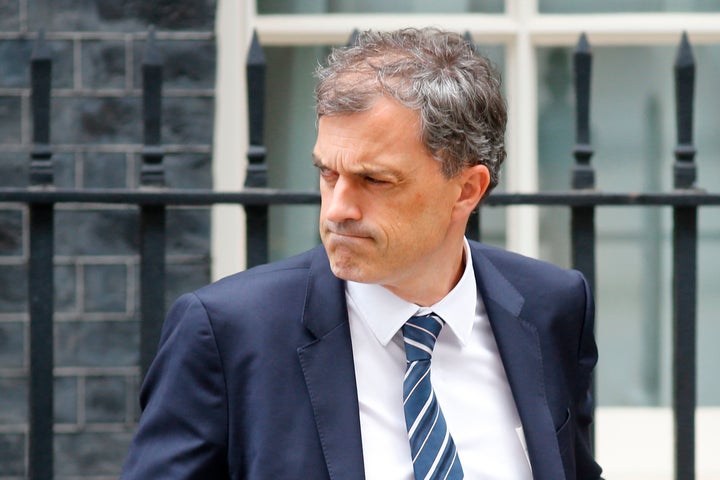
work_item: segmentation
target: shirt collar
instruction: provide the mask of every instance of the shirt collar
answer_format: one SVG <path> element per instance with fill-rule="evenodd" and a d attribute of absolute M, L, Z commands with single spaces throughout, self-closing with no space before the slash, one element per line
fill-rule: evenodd
<path fill-rule="evenodd" d="M 359 283 L 350 281 L 346 282 L 346 294 L 377 339 L 382 345 L 386 346 L 407 320 L 413 315 L 434 312 L 443 319 L 460 342 L 465 345 L 471 333 L 474 321 L 478 297 L 474 272 L 469 245 L 465 238 L 464 249 L 465 267 L 461 278 L 452 290 L 440 301 L 429 307 L 423 307 L 400 298 L 380 285 Z"/>

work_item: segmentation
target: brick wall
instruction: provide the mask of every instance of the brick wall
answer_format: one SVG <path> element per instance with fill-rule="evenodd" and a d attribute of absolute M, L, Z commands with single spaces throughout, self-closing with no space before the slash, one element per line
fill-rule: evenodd
<path fill-rule="evenodd" d="M 215 75 L 215 0 L 0 0 L 0 186 L 27 186 L 30 139 L 29 61 L 37 31 L 44 28 L 53 59 L 53 74 L 51 138 L 57 188 L 134 188 L 138 185 L 142 136 L 140 64 L 148 27 L 154 24 L 164 64 L 163 136 L 168 187 L 211 188 L 211 153 Z M 138 309 L 138 219 L 135 207 L 96 205 L 86 206 L 59 205 L 56 212 L 55 323 L 55 478 L 116 479 L 137 419 L 139 340 Z M 0 205 L 0 480 L 26 479 L 27 466 L 28 320 L 26 310 L 27 213 L 21 205 Z M 205 209 L 185 208 L 168 211 L 168 263 L 166 303 L 209 280 L 209 215 Z"/>

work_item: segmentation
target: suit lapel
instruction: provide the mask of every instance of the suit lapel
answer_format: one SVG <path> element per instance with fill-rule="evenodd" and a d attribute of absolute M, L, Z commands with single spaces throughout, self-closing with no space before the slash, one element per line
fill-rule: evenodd
<path fill-rule="evenodd" d="M 364 479 L 364 472 L 358 403 L 351 343 L 344 288 L 344 284 L 332 274 L 324 250 L 318 248 L 310 268 L 303 319 L 304 324 L 316 339 L 312 342 L 298 349 L 299 358 L 306 382 L 325 459 L 331 479 Z"/>
<path fill-rule="evenodd" d="M 553 422 L 547 402 L 544 381 L 543 362 L 538 334 L 534 325 L 521 317 L 521 311 L 525 317 L 533 312 L 522 312 L 524 299 L 518 291 L 478 248 L 473 248 L 473 264 L 479 291 L 484 303 L 522 424 L 535 479 L 564 479 L 565 475 L 560 454 Z"/>

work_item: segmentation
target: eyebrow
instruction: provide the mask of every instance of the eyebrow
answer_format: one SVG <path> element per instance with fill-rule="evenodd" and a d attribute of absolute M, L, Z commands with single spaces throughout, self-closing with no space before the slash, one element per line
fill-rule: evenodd
<path fill-rule="evenodd" d="M 384 177 L 388 177 L 399 182 L 406 177 L 394 169 L 381 167 L 373 168 L 361 164 L 357 170 L 353 170 L 348 173 L 354 176 L 363 177 L 373 177 L 377 176 Z M 316 152 L 312 152 L 313 165 L 318 168 L 329 168 L 322 160 Z"/>

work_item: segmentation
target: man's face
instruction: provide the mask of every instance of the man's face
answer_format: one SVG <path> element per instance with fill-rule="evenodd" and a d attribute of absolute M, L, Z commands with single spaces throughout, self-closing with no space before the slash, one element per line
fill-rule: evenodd
<path fill-rule="evenodd" d="M 380 284 L 406 299 L 427 282 L 449 282 L 443 278 L 433 279 L 434 274 L 446 278 L 448 269 L 454 274 L 462 262 L 462 238 L 467 215 L 455 208 L 465 193 L 466 174 L 447 180 L 441 172 L 440 163 L 429 155 L 420 139 L 420 122 L 418 113 L 382 96 L 370 110 L 354 114 L 324 116 L 319 119 L 318 135 L 313 155 L 320 172 L 320 188 L 322 203 L 320 217 L 320 233 L 334 273 L 339 278 L 360 282 Z"/>

